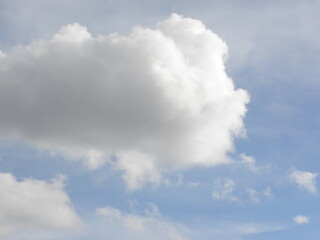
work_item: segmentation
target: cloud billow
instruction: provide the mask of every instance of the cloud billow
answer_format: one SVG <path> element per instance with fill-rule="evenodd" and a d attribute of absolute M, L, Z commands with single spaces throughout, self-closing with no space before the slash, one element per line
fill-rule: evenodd
<path fill-rule="evenodd" d="M 18 46 L 9 53 L 0 53 L 0 137 L 4 139 L 10 138 L 22 140 L 42 149 L 61 154 L 71 159 L 79 159 L 85 162 L 89 168 L 95 169 L 109 161 L 110 156 L 115 156 L 115 165 L 124 172 L 124 178 L 131 190 L 138 189 L 146 182 L 158 183 L 162 181 L 162 173 L 168 170 L 184 169 L 194 166 L 211 166 L 228 162 L 227 153 L 233 150 L 233 138 L 244 133 L 243 119 L 249 99 L 247 92 L 241 89 L 235 89 L 233 82 L 226 74 L 224 64 L 228 50 L 226 44 L 214 33 L 203 25 L 200 21 L 173 14 L 170 18 L 158 24 L 157 29 L 135 27 L 129 35 L 125 36 L 115 33 L 104 36 L 93 37 L 86 28 L 75 23 L 64 27 L 50 40 L 36 40 L 27 46 Z"/>

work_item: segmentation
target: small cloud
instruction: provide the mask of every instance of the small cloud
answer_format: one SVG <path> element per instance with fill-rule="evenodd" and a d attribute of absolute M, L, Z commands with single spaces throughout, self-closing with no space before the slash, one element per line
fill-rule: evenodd
<path fill-rule="evenodd" d="M 268 188 L 267 186 L 263 192 L 263 194 L 266 198 L 271 199 L 273 198 L 273 195 L 272 190 L 270 186 L 268 186 Z"/>
<path fill-rule="evenodd" d="M 189 187 L 196 187 L 200 186 L 200 182 L 189 181 L 188 184 Z"/>
<path fill-rule="evenodd" d="M 272 199 L 273 197 L 272 190 L 269 186 L 267 187 L 262 191 L 258 191 L 254 189 L 249 187 L 244 190 L 238 191 L 237 195 L 235 192 L 236 184 L 234 180 L 230 179 L 227 178 L 223 180 L 219 178 L 217 178 L 214 182 L 214 192 L 213 190 L 212 196 L 214 200 L 224 200 L 236 202 L 246 202 L 248 201 L 258 203 L 263 199 Z"/>
<path fill-rule="evenodd" d="M 246 154 L 243 153 L 239 155 L 241 160 L 241 163 L 248 167 L 249 170 L 253 172 L 258 172 L 259 170 L 259 169 L 256 165 L 256 161 L 254 157 L 246 155 Z"/>
<path fill-rule="evenodd" d="M 101 217 L 101 220 L 104 222 L 103 227 L 103 233 L 109 232 L 109 235 L 113 234 L 118 237 L 115 239 L 128 239 L 128 235 L 133 237 L 129 239 L 151 239 L 158 240 L 162 239 L 175 240 L 186 240 L 186 238 L 182 236 L 180 229 L 176 224 L 167 220 L 163 218 L 157 206 L 152 203 L 148 203 L 148 207 L 144 210 L 144 214 L 139 214 L 125 213 L 118 209 L 110 207 L 105 207 L 96 209 L 96 215 Z"/>
<path fill-rule="evenodd" d="M 305 171 L 301 171 L 294 168 L 291 168 L 289 171 L 289 177 L 291 181 L 292 182 L 296 183 L 299 187 L 303 188 L 313 194 L 314 194 L 317 192 L 316 185 L 316 180 L 315 180 L 318 174 Z"/>
<path fill-rule="evenodd" d="M 240 232 L 241 230 L 242 235 L 249 235 L 261 233 L 268 232 L 272 232 L 281 230 L 285 229 L 285 227 L 281 225 L 273 225 L 261 224 L 251 223 L 247 223 L 239 227 Z"/>
<path fill-rule="evenodd" d="M 198 187 L 200 184 L 200 182 L 194 181 L 185 181 L 184 175 L 180 173 L 178 173 L 177 176 L 177 180 L 175 184 L 177 186 L 182 186 L 182 185 L 190 187 Z"/>
<path fill-rule="evenodd" d="M 183 184 L 184 184 L 184 176 L 180 173 L 178 173 L 178 176 L 176 177 L 178 177 L 176 185 L 179 186 Z"/>
<path fill-rule="evenodd" d="M 244 154 L 246 153 L 241 153 L 240 155 L 239 153 L 240 160 L 240 164 L 246 167 L 247 168 L 252 172 L 256 173 L 260 173 L 264 171 L 268 171 L 268 170 L 272 169 L 272 165 L 266 165 L 258 166 L 257 163 L 256 159 L 254 157 Z"/>
<path fill-rule="evenodd" d="M 214 200 L 222 200 L 235 201 L 239 201 L 239 199 L 233 195 L 233 194 L 236 184 L 234 181 L 235 180 L 229 179 L 222 180 L 219 178 L 214 181 L 214 186 L 215 190 L 214 190 L 212 195 Z"/>
<path fill-rule="evenodd" d="M 268 186 L 262 191 L 258 191 L 254 189 L 250 188 L 248 188 L 247 187 L 246 192 L 249 197 L 249 200 L 253 202 L 258 203 L 262 200 L 260 199 L 267 199 L 271 200 L 273 197 L 273 195 L 272 190 L 270 186 Z"/>
<path fill-rule="evenodd" d="M 137 211 L 135 210 L 136 208 L 137 203 L 138 205 L 138 200 L 136 199 L 131 199 L 127 201 L 129 206 L 129 209 L 133 212 Z"/>
<path fill-rule="evenodd" d="M 256 190 L 249 188 L 248 189 L 247 187 L 246 192 L 249 196 L 251 201 L 256 202 L 256 203 L 260 202 L 260 198 L 259 198 Z"/>
<path fill-rule="evenodd" d="M 305 216 L 301 215 L 298 215 L 294 217 L 293 220 L 296 224 L 308 224 L 309 222 L 309 218 Z"/>
<path fill-rule="evenodd" d="M 159 218 L 161 217 L 161 214 L 158 207 L 156 207 L 158 206 L 150 202 L 148 203 L 148 207 L 144 210 L 145 216 Z"/>

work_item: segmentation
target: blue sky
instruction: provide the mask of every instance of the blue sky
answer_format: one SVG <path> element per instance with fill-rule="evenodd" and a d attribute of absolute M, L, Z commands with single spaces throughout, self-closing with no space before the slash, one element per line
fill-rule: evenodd
<path fill-rule="evenodd" d="M 317 105 L 320 99 L 319 44 L 319 1 L 155 1 L 98 1 L 73 0 L 65 1 L 7 1 L 0 2 L 0 193 L 0 239 L 8 240 L 33 239 L 125 239 L 212 240 L 317 239 L 319 226 L 319 198 L 317 178 L 319 170 L 319 130 L 320 116 Z"/>

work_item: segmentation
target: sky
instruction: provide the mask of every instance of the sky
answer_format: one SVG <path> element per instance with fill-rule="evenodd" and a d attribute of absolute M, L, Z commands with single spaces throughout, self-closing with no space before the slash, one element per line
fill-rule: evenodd
<path fill-rule="evenodd" d="M 320 113 L 318 109 L 320 98 L 320 46 L 319 1 L 313 0 L 300 1 L 292 0 L 277 1 L 159 0 L 54 0 L 1 0 L 0 8 L 0 240 L 86 240 L 90 239 L 149 240 L 215 240 L 318 239 L 320 224 L 320 196 L 318 191 Z"/>

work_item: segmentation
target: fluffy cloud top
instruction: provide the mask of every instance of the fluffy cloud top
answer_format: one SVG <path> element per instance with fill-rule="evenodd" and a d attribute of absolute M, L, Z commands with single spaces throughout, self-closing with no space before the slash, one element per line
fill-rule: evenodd
<path fill-rule="evenodd" d="M 18 231 L 40 230 L 57 230 L 78 228 L 82 223 L 70 205 L 70 201 L 67 195 L 63 190 L 63 176 L 54 179 L 49 183 L 43 181 L 31 179 L 26 179 L 22 181 L 17 181 L 14 176 L 9 173 L 0 173 L 0 237 L 2 237 Z"/>
<path fill-rule="evenodd" d="M 249 99 L 247 93 L 241 89 L 235 89 L 233 82 L 226 74 L 224 64 L 227 54 L 227 46 L 217 35 L 203 25 L 200 21 L 173 14 L 170 18 L 158 24 L 157 29 L 135 27 L 129 35 L 123 36 L 116 33 L 105 36 L 92 37 L 86 28 L 77 24 L 72 24 L 64 27 L 50 40 L 35 40 L 30 45 L 16 47 L 12 52 L 0 55 L 0 137 L 19 139 L 51 152 L 62 154 L 69 158 L 82 160 L 93 170 L 113 158 L 116 166 L 124 172 L 124 178 L 131 190 L 139 188 L 146 182 L 158 183 L 162 181 L 162 175 L 164 171 L 191 167 L 196 165 L 209 166 L 230 162 L 226 154 L 233 149 L 233 138 L 244 133 L 243 119 Z"/>
<path fill-rule="evenodd" d="M 289 172 L 289 177 L 291 181 L 297 184 L 298 184 L 298 186 L 305 189 L 311 193 L 313 193 L 313 194 L 317 192 L 316 185 L 316 178 L 318 174 L 305 171 L 300 171 L 296 169 L 292 168 Z"/>
<path fill-rule="evenodd" d="M 305 224 L 309 223 L 309 218 L 305 216 L 299 215 L 297 217 L 296 215 L 293 219 L 293 221 L 297 224 Z"/>

